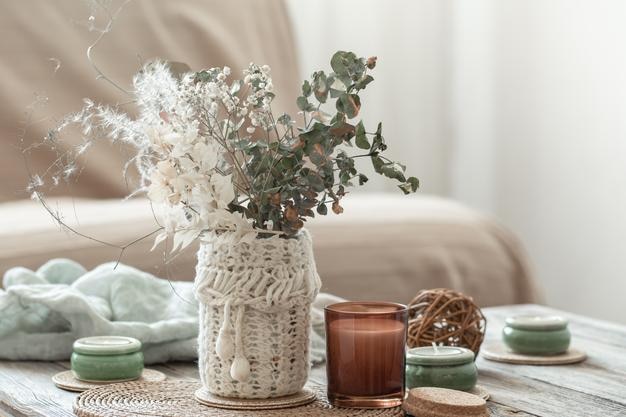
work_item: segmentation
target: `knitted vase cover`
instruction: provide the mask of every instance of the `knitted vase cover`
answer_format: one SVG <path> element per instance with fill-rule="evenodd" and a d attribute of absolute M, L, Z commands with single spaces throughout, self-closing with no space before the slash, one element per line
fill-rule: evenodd
<path fill-rule="evenodd" d="M 241 398 L 267 398 L 293 394 L 301 390 L 307 381 L 309 369 L 309 342 L 311 305 L 321 286 L 313 255 L 311 237 L 304 229 L 293 239 L 257 239 L 250 243 L 236 243 L 231 233 L 213 234 L 207 236 L 198 253 L 195 284 L 195 293 L 200 305 L 199 368 L 202 383 L 212 394 Z"/>

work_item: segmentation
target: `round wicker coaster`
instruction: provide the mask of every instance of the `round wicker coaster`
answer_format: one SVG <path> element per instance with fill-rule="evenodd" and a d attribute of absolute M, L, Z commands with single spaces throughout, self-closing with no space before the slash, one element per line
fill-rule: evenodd
<path fill-rule="evenodd" d="M 575 349 L 570 349 L 566 352 L 562 354 L 549 356 L 545 356 L 525 355 L 512 352 L 503 344 L 499 343 L 485 344 L 481 350 L 481 356 L 488 360 L 512 364 L 529 365 L 562 365 L 578 363 L 584 361 L 587 357 L 585 352 Z"/>
<path fill-rule="evenodd" d="M 194 392 L 196 400 L 205 405 L 220 408 L 234 410 L 262 410 L 288 408 L 296 407 L 307 404 L 315 400 L 316 396 L 315 392 L 310 389 L 305 388 L 300 392 L 292 395 L 268 399 L 243 399 L 222 397 L 211 394 L 203 387 Z"/>
<path fill-rule="evenodd" d="M 77 392 L 82 392 L 89 389 L 122 382 L 122 381 L 93 382 L 81 381 L 74 377 L 72 371 L 68 370 L 55 374 L 52 378 L 52 380 L 57 387 L 68 391 Z M 161 372 L 150 369 L 144 369 L 141 376 L 133 381 L 150 383 L 163 381 L 167 377 Z"/>
<path fill-rule="evenodd" d="M 211 417 L 224 416 L 226 412 L 223 408 L 212 407 L 201 404 L 195 399 L 194 394 L 201 386 L 197 381 L 171 380 L 157 383 L 145 383 L 136 381 L 111 385 L 85 391 L 76 398 L 73 408 L 74 413 L 80 417 L 125 417 L 155 415 L 166 417 Z M 331 406 L 326 399 L 325 387 L 317 385 L 310 385 L 309 389 L 316 394 L 316 399 L 312 402 L 295 408 L 285 409 L 255 410 L 231 410 L 227 412 L 229 416 L 254 417 L 290 417 L 296 415 L 300 417 L 317 417 L 321 416 L 356 417 L 362 416 L 367 417 L 402 417 L 404 413 L 400 407 L 385 409 L 362 409 L 340 408 Z"/>

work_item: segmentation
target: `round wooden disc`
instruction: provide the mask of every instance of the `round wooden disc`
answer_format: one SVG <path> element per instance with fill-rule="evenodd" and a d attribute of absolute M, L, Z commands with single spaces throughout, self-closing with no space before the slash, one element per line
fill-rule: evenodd
<path fill-rule="evenodd" d="M 582 351 L 570 348 L 566 353 L 548 356 L 528 355 L 520 354 L 512 352 L 502 343 L 485 344 L 481 349 L 481 356 L 488 360 L 512 364 L 529 365 L 561 365 L 578 363 L 584 361 L 588 355 Z"/>
<path fill-rule="evenodd" d="M 290 408 L 307 404 L 315 400 L 316 396 L 315 392 L 309 389 L 305 388 L 298 393 L 291 395 L 281 397 L 266 399 L 245 399 L 221 397 L 210 393 L 206 388 L 202 387 L 195 392 L 195 396 L 196 400 L 205 405 L 220 408 L 234 410 L 264 410 L 273 409 Z"/>
<path fill-rule="evenodd" d="M 71 370 L 56 373 L 52 378 L 52 380 L 57 387 L 68 391 L 77 392 L 83 392 L 89 389 L 106 385 L 123 382 L 125 381 L 88 382 L 75 378 Z M 145 368 L 139 378 L 134 380 L 135 381 L 149 383 L 162 381 L 166 379 L 166 375 L 159 371 Z"/>
<path fill-rule="evenodd" d="M 292 408 L 258 410 L 252 409 L 226 411 L 222 408 L 204 405 L 197 401 L 193 394 L 201 388 L 200 382 L 185 380 L 170 380 L 162 382 L 148 383 L 136 381 L 109 385 L 85 391 L 76 398 L 73 408 L 74 413 L 80 417 L 127 417 L 153 415 L 168 417 L 222 417 L 226 414 L 233 417 L 294 417 L 321 417 L 325 416 L 342 417 L 403 417 L 404 413 L 400 407 L 384 409 L 358 409 L 334 407 L 328 403 L 324 386 L 312 385 L 306 387 L 316 395 L 314 401 Z"/>
<path fill-rule="evenodd" d="M 471 390 L 466 392 L 477 396 L 481 398 L 486 401 L 490 399 L 490 395 L 488 391 L 483 387 L 479 385 L 477 385 Z M 406 390 L 406 395 L 408 395 L 409 389 Z"/>
<path fill-rule="evenodd" d="M 419 387 L 411 390 L 403 405 L 403 409 L 413 416 L 437 416 L 444 417 L 463 416 L 486 417 L 489 415 L 487 409 L 486 402 L 481 398 L 477 396 L 466 392 L 434 387 Z"/>

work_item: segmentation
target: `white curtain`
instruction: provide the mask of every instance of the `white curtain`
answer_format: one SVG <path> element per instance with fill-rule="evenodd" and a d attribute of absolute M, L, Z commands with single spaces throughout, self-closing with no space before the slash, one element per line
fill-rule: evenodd
<path fill-rule="evenodd" d="M 380 60 L 376 81 L 365 95 L 366 118 L 383 120 L 396 157 L 406 160 L 423 181 L 425 191 L 451 196 L 498 217 L 522 238 L 535 264 L 540 279 L 551 305 L 590 315 L 626 322 L 623 295 L 626 291 L 626 163 L 626 2 L 618 0 L 473 0 L 469 1 L 427 0 L 329 0 L 310 2 L 290 0 L 305 75 L 337 49 L 353 49 L 362 54 L 379 54 Z"/>

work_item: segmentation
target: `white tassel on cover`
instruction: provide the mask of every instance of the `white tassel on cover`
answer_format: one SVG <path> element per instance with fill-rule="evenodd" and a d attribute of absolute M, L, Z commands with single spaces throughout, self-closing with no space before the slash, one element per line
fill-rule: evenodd
<path fill-rule="evenodd" d="M 235 324 L 235 358 L 231 366 L 230 373 L 233 379 L 239 382 L 246 382 L 250 375 L 250 364 L 245 355 L 243 349 L 243 341 L 242 332 L 243 318 L 245 306 L 243 305 L 238 306 Z"/>
<path fill-rule="evenodd" d="M 224 310 L 224 316 L 223 321 L 216 343 L 216 352 L 219 358 L 224 361 L 228 361 L 232 358 L 235 351 L 232 333 L 232 327 L 230 321 L 230 317 L 231 301 L 229 300 L 225 303 Z"/>

